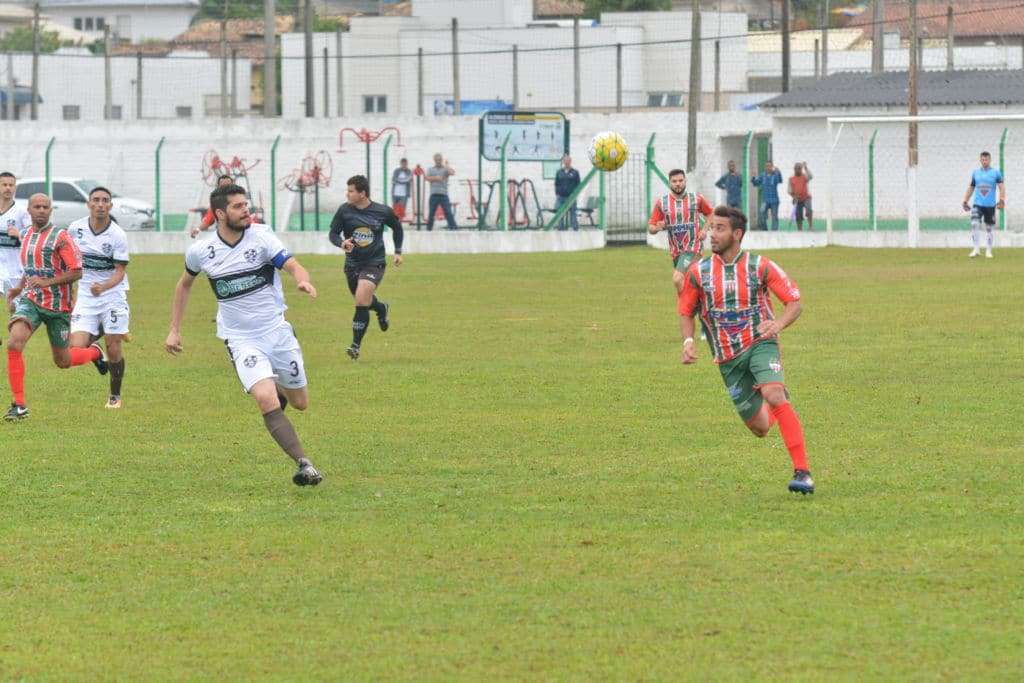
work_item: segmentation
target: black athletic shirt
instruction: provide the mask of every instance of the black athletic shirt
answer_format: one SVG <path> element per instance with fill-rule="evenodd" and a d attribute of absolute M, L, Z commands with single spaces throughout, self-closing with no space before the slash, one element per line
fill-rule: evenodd
<path fill-rule="evenodd" d="M 366 208 L 360 209 L 349 203 L 341 204 L 332 221 L 329 238 L 334 245 L 340 248 L 344 240 L 351 238 L 354 244 L 353 250 L 346 254 L 345 268 L 353 268 L 366 265 L 385 265 L 385 247 L 383 235 L 385 226 L 392 228 L 396 254 L 401 254 L 403 239 L 403 230 L 400 222 L 393 210 L 388 206 L 372 201 Z"/>

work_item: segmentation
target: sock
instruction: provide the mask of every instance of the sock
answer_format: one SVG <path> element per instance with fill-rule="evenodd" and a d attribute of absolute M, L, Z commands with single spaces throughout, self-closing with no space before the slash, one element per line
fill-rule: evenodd
<path fill-rule="evenodd" d="M 777 419 L 781 435 L 792 460 L 794 469 L 808 470 L 804 437 L 801 424 L 798 416 L 790 403 L 786 402 L 770 409 L 773 416 Z"/>
<path fill-rule="evenodd" d="M 994 235 L 992 227 L 987 227 L 986 229 L 987 233 L 986 238 L 986 244 L 988 249 L 991 249 L 993 246 Z"/>
<path fill-rule="evenodd" d="M 281 449 L 300 465 L 305 461 L 308 462 L 297 435 L 293 426 L 285 415 L 282 409 L 278 408 L 263 415 L 266 428 Z"/>
<path fill-rule="evenodd" d="M 25 406 L 24 385 L 25 366 L 22 352 L 8 349 L 7 353 L 8 357 L 8 361 L 7 365 L 9 382 L 14 403 Z"/>
<path fill-rule="evenodd" d="M 374 295 L 370 308 L 374 310 L 378 317 L 384 316 L 386 312 L 386 308 L 383 302 L 382 302 Z"/>
<path fill-rule="evenodd" d="M 972 220 L 971 225 L 971 236 L 974 247 L 977 248 L 979 247 L 979 233 L 980 231 L 978 222 Z"/>
<path fill-rule="evenodd" d="M 69 348 L 72 367 L 95 361 L 101 359 L 101 353 L 97 347 L 92 346 L 85 348 Z"/>
<path fill-rule="evenodd" d="M 369 306 L 355 306 L 355 312 L 352 324 L 353 336 L 353 345 L 359 347 L 366 331 L 369 320 Z"/>
<path fill-rule="evenodd" d="M 120 361 L 110 361 L 108 364 L 110 375 L 110 394 L 116 396 L 120 396 L 126 361 L 123 357 Z"/>

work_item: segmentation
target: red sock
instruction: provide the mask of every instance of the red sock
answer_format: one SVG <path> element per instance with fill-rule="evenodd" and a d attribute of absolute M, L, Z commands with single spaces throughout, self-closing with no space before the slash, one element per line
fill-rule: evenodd
<path fill-rule="evenodd" d="M 96 346 L 92 346 L 85 348 L 70 348 L 71 367 L 77 366 L 97 360 L 101 357 L 100 351 Z"/>
<path fill-rule="evenodd" d="M 23 356 L 21 352 L 8 349 L 7 353 L 8 357 L 7 367 L 9 382 L 14 402 L 19 405 L 25 405 L 24 388 L 24 382 L 25 366 Z"/>
<path fill-rule="evenodd" d="M 808 470 L 805 443 L 801 422 L 791 404 L 787 402 L 769 409 L 778 422 L 781 435 L 793 462 L 794 469 Z"/>

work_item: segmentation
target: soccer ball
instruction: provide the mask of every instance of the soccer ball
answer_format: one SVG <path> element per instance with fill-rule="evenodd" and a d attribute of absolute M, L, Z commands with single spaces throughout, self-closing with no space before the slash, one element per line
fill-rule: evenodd
<path fill-rule="evenodd" d="M 615 132 L 602 132 L 594 137 L 588 150 L 588 156 L 593 166 L 604 171 L 616 171 L 624 165 L 628 154 L 628 147 L 622 136 Z"/>

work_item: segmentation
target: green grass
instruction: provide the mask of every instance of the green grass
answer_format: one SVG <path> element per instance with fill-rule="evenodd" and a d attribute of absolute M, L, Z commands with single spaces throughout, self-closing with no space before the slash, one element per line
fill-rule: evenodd
<path fill-rule="evenodd" d="M 783 338 L 788 385 L 805 427 L 818 494 L 803 499 L 785 491 L 790 463 L 777 433 L 758 441 L 740 423 L 704 346 L 700 365 L 683 368 L 667 256 L 653 249 L 625 248 L 583 253 L 473 256 L 410 256 L 402 269 L 389 268 L 381 294 L 393 304 L 393 330 L 370 329 L 358 364 L 343 358 L 352 307 L 335 258 L 305 257 L 321 295 L 314 302 L 288 288 L 289 314 L 304 348 L 312 400 L 310 411 L 289 414 L 327 480 L 315 490 L 293 487 L 290 463 L 271 442 L 250 399 L 242 395 L 211 321 L 215 305 L 205 283 L 197 283 L 184 330 L 185 356 L 173 359 L 161 351 L 180 257 L 137 257 L 131 265 L 132 331 L 123 411 L 104 411 L 105 385 L 90 367 L 57 371 L 40 334 L 29 344 L 27 386 L 32 418 L 0 430 L 0 679 L 646 680 L 767 678 L 1012 680 L 1024 675 L 1022 348 L 1024 325 L 1019 303 L 1024 251 L 997 250 L 995 260 L 967 260 L 965 251 L 804 250 L 773 254 L 803 288 L 805 312 Z"/>

